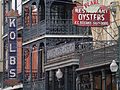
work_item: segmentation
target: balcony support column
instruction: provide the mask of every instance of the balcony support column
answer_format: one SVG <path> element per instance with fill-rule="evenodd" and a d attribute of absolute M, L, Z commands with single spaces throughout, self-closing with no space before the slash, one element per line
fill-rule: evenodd
<path fill-rule="evenodd" d="M 49 85 L 49 72 L 47 70 L 45 73 L 45 90 L 50 90 L 48 89 Z"/>
<path fill-rule="evenodd" d="M 81 90 L 81 80 L 82 82 L 81 77 L 83 75 L 79 75 L 78 78 L 79 82 L 78 80 L 78 87 L 79 89 L 77 90 Z"/>
<path fill-rule="evenodd" d="M 52 90 L 55 90 L 55 71 L 53 69 L 52 74 Z"/>
<path fill-rule="evenodd" d="M 102 70 L 102 74 L 103 86 L 103 90 L 106 90 L 106 79 L 105 74 L 105 70 Z"/>
<path fill-rule="evenodd" d="M 39 49 L 39 42 L 37 45 L 37 79 L 39 82 L 40 76 L 40 65 L 39 52 L 40 52 Z"/>
<path fill-rule="evenodd" d="M 23 79 L 23 84 L 24 85 L 25 79 L 25 58 L 26 60 L 25 55 L 25 48 L 22 47 L 22 71 L 23 77 L 22 75 Z M 24 86 L 23 85 L 23 87 L 24 90 Z"/>
<path fill-rule="evenodd" d="M 15 0 L 15 10 L 17 13 L 17 0 Z"/>
<path fill-rule="evenodd" d="M 29 48 L 30 54 L 30 84 L 32 90 L 32 47 Z"/>
<path fill-rule="evenodd" d="M 30 14 L 29 12 L 30 18 L 30 23 L 29 21 L 30 25 L 30 29 L 32 26 L 32 6 L 29 6 Z"/>
<path fill-rule="evenodd" d="M 93 75 L 91 71 L 88 73 L 90 74 L 90 78 L 91 86 L 91 90 L 94 90 L 94 84 Z"/>
<path fill-rule="evenodd" d="M 73 71 L 73 90 L 76 90 L 76 75 L 75 66 L 72 67 Z"/>
<path fill-rule="evenodd" d="M 65 84 L 65 90 L 68 90 L 68 67 L 65 67 L 65 78 L 64 76 Z"/>
<path fill-rule="evenodd" d="M 23 22 L 22 20 L 23 24 L 23 28 L 25 28 L 25 6 L 22 7 L 23 13 L 22 11 L 23 18 Z"/>

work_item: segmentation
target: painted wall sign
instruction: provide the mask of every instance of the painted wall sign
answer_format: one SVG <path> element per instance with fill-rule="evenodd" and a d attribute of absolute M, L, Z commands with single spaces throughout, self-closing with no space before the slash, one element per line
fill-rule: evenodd
<path fill-rule="evenodd" d="M 17 41 L 16 37 L 17 39 L 16 32 L 16 18 L 10 17 L 9 19 L 8 17 L 9 25 L 9 79 L 15 79 L 17 76 Z"/>
<path fill-rule="evenodd" d="M 94 10 L 90 9 L 92 10 L 87 10 L 83 7 L 85 6 L 78 6 L 73 9 L 73 23 L 74 25 L 83 26 L 95 26 L 93 27 L 98 26 L 105 26 L 110 24 L 110 10 L 105 6 L 101 5 L 97 5 L 95 6 L 94 4 L 93 8 L 94 6 Z"/>

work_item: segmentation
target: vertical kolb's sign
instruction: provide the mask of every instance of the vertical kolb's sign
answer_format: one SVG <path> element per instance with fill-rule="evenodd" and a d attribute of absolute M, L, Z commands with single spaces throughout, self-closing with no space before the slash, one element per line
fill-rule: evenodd
<path fill-rule="evenodd" d="M 17 39 L 16 34 L 16 18 L 14 18 L 10 17 L 9 19 L 8 17 L 9 23 L 9 78 L 11 79 L 12 78 L 16 78 L 17 70 L 17 41 L 16 37 Z"/>
<path fill-rule="evenodd" d="M 9 79 L 16 79 L 17 75 L 17 42 L 16 27 L 16 17 L 19 16 L 14 10 L 12 10 L 7 13 L 6 14 L 7 18 L 8 16 L 9 28 Z"/>

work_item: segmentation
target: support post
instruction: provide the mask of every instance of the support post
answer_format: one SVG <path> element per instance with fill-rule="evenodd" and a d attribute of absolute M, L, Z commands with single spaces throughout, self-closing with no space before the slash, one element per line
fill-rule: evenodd
<path fill-rule="evenodd" d="M 93 76 L 92 72 L 89 72 L 90 76 L 91 88 L 91 90 L 94 90 L 94 87 Z"/>
<path fill-rule="evenodd" d="M 106 90 L 106 81 L 105 74 L 105 70 L 102 70 L 102 74 L 103 86 L 103 90 Z"/>
<path fill-rule="evenodd" d="M 65 90 L 68 90 L 68 67 L 65 67 L 65 78 L 64 76 L 65 84 Z"/>
<path fill-rule="evenodd" d="M 118 85 L 118 90 L 120 90 L 120 26 L 118 26 L 119 32 L 119 37 L 118 41 L 119 47 L 118 46 L 119 50 L 119 60 L 118 58 L 119 66 L 119 70 L 118 68 L 119 72 L 119 76 Z"/>
<path fill-rule="evenodd" d="M 32 47 L 30 47 L 30 84 L 32 90 Z"/>
<path fill-rule="evenodd" d="M 40 50 L 39 52 L 39 44 L 37 44 L 37 79 L 39 82 L 40 78 L 40 61 L 39 56 L 40 58 L 39 54 Z"/>
<path fill-rule="evenodd" d="M 76 75 L 75 66 L 73 66 L 73 90 L 76 90 Z"/>

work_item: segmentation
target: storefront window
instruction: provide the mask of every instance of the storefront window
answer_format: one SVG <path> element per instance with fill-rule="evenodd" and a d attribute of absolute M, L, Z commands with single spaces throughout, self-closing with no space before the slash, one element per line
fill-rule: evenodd
<path fill-rule="evenodd" d="M 82 76 L 81 80 L 82 78 L 81 85 L 82 90 L 91 90 L 90 77 L 89 75 L 82 75 Z"/>
<path fill-rule="evenodd" d="M 111 89 L 112 87 L 111 81 L 112 82 L 111 78 L 111 74 L 107 74 L 106 77 L 106 90 L 113 90 Z"/>
<path fill-rule="evenodd" d="M 95 76 L 94 77 L 94 86 L 95 90 L 102 90 L 101 86 L 102 88 L 102 79 L 101 75 L 97 75 Z"/>

